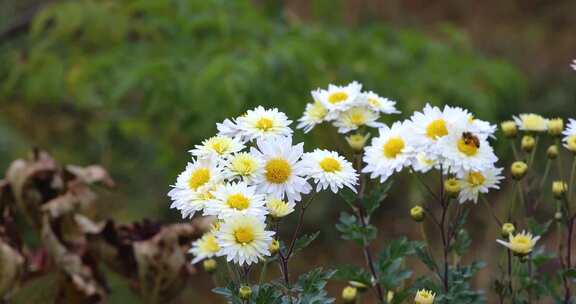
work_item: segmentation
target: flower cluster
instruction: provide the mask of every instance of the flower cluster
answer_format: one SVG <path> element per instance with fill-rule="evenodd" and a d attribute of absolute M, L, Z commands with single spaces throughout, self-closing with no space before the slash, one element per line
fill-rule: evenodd
<path fill-rule="evenodd" d="M 353 168 L 351 163 L 335 152 L 317 149 L 309 153 L 304 152 L 303 143 L 293 144 L 291 122 L 285 114 L 275 109 L 266 109 L 258 107 L 234 119 L 226 119 L 223 123 L 217 124 L 218 134 L 204 141 L 189 151 L 192 155 L 192 159 L 177 179 L 168 195 L 172 201 L 171 207 L 179 210 L 184 218 L 191 218 L 198 212 L 218 218 L 216 224 L 210 232 L 194 243 L 191 252 L 195 257 L 193 263 L 216 256 L 225 256 L 228 261 L 232 261 L 241 265 L 256 263 L 264 257 L 271 254 L 270 247 L 274 242 L 274 231 L 267 231 L 267 219 L 273 220 L 286 216 L 294 211 L 294 206 L 302 200 L 302 196 L 313 191 L 312 183 L 316 185 L 317 192 L 328 188 L 335 193 L 340 189 L 347 187 L 355 191 L 358 175 Z"/>
<path fill-rule="evenodd" d="M 399 113 L 395 107 L 396 102 L 380 96 L 372 91 L 362 92 L 362 85 L 355 81 L 345 86 L 339 86 L 330 84 L 327 89 L 317 89 L 311 92 L 314 102 L 306 105 L 305 111 L 303 115 L 299 120 L 298 128 L 302 128 L 307 133 L 317 125 L 324 122 L 329 122 L 338 129 L 338 132 L 345 133 L 356 130 L 364 126 L 378 128 L 382 126 L 382 123 L 378 122 L 381 114 L 390 114 Z"/>
<path fill-rule="evenodd" d="M 373 138 L 371 144 L 366 148 L 364 158 L 365 165 L 363 172 L 370 174 L 371 178 L 379 178 L 380 182 L 386 182 L 393 174 L 408 168 L 417 172 L 425 173 L 433 169 L 442 170 L 442 173 L 451 176 L 457 180 L 461 190 L 459 196 L 459 202 L 472 201 L 476 202 L 480 193 L 487 193 L 489 189 L 498 187 L 501 176 L 502 169 L 495 167 L 497 158 L 488 139 L 493 136 L 496 127 L 485 121 L 477 119 L 468 111 L 457 107 L 446 106 L 442 109 L 427 104 L 422 112 L 416 112 L 407 120 L 395 123 L 390 126 L 382 126 L 377 137 Z"/>

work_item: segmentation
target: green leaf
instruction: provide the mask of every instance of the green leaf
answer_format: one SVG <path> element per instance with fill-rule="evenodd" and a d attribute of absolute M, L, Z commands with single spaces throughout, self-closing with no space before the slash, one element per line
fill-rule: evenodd
<path fill-rule="evenodd" d="M 369 273 L 361 267 L 352 265 L 340 265 L 336 268 L 336 272 L 334 275 L 333 279 L 337 281 L 341 281 L 345 282 L 354 281 L 362 283 L 368 286 L 372 285 L 372 277 L 370 273 Z"/>
<path fill-rule="evenodd" d="M 365 227 L 362 226 L 357 219 L 357 217 L 346 212 L 342 212 L 340 215 L 339 222 L 336 226 L 337 230 L 341 232 L 341 237 L 346 240 L 350 240 L 354 241 L 361 246 L 370 241 L 376 238 L 377 229 L 373 225 L 368 225 Z"/>
<path fill-rule="evenodd" d="M 320 232 L 321 231 L 317 231 L 317 232 L 311 234 L 305 235 L 299 238 L 295 241 L 294 248 L 294 253 L 298 252 L 303 249 L 307 247 L 319 236 Z"/>
<path fill-rule="evenodd" d="M 390 189 L 392 185 L 392 180 L 389 180 L 383 184 L 379 184 L 371 191 L 369 195 L 362 200 L 362 204 L 364 207 L 368 215 L 370 215 L 379 207 L 381 203 L 387 196 Z"/>

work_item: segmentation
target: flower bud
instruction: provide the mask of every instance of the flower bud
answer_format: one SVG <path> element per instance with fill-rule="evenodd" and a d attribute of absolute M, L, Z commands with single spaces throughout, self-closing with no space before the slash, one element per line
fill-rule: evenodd
<path fill-rule="evenodd" d="M 562 133 L 564 129 L 564 122 L 562 118 L 557 118 L 553 119 L 548 120 L 548 133 L 552 136 L 560 136 Z"/>
<path fill-rule="evenodd" d="M 556 199 L 562 199 L 567 191 L 568 187 L 567 183 L 563 181 L 554 181 L 552 185 L 552 190 L 553 194 Z"/>
<path fill-rule="evenodd" d="M 430 290 L 422 289 L 423 290 L 418 290 L 416 295 L 414 301 L 417 304 L 430 304 L 434 303 L 435 296 L 436 294 Z"/>
<path fill-rule="evenodd" d="M 515 161 L 511 166 L 511 173 L 513 178 L 517 180 L 521 180 L 526 174 L 528 169 L 528 167 L 526 163 L 522 161 Z"/>
<path fill-rule="evenodd" d="M 460 181 L 454 178 L 448 178 L 444 183 L 444 188 L 447 195 L 453 198 L 457 197 L 460 193 L 461 187 Z"/>
<path fill-rule="evenodd" d="M 556 159 L 559 153 L 558 146 L 554 145 L 551 145 L 547 150 L 547 157 L 550 159 Z"/>
<path fill-rule="evenodd" d="M 521 142 L 521 146 L 522 150 L 528 153 L 532 152 L 535 146 L 536 142 L 535 138 L 533 136 L 529 135 L 524 135 Z"/>
<path fill-rule="evenodd" d="M 410 209 L 410 215 L 413 220 L 417 222 L 421 222 L 423 221 L 425 217 L 425 213 L 423 208 L 420 206 L 416 206 Z"/>
<path fill-rule="evenodd" d="M 346 137 L 345 139 L 351 148 L 356 151 L 362 151 L 366 143 L 370 137 L 370 134 L 363 135 L 359 133 L 358 133 Z"/>
<path fill-rule="evenodd" d="M 515 232 L 515 226 L 511 223 L 504 223 L 502 226 L 501 230 L 501 234 L 503 238 L 509 238 L 507 237 Z"/>
<path fill-rule="evenodd" d="M 395 295 L 393 291 L 389 290 L 387 293 L 387 302 L 390 303 L 393 301 Z"/>
<path fill-rule="evenodd" d="M 212 259 L 207 259 L 203 261 L 203 266 L 204 270 L 208 273 L 212 273 L 216 271 L 217 267 L 217 263 L 216 260 Z"/>
<path fill-rule="evenodd" d="M 559 211 L 554 214 L 554 218 L 557 222 L 558 221 L 562 220 L 563 214 Z"/>
<path fill-rule="evenodd" d="M 565 145 L 568 150 L 574 153 L 576 153 L 576 135 L 571 135 L 566 138 L 566 145 Z"/>
<path fill-rule="evenodd" d="M 508 138 L 513 138 L 517 135 L 518 131 L 516 123 L 513 121 L 505 121 L 501 123 L 501 129 L 504 135 Z"/>
<path fill-rule="evenodd" d="M 279 250 L 280 248 L 280 244 L 278 240 L 274 239 L 273 239 L 269 246 L 269 250 L 271 255 L 272 255 L 276 254 Z"/>
<path fill-rule="evenodd" d="M 343 299 L 345 303 L 352 303 L 356 300 L 357 294 L 357 288 L 350 286 L 346 286 L 342 291 L 342 299 Z"/>
<path fill-rule="evenodd" d="M 250 286 L 248 286 L 244 285 L 239 288 L 239 294 L 240 298 L 244 300 L 248 300 L 251 296 L 252 294 L 252 290 Z"/>

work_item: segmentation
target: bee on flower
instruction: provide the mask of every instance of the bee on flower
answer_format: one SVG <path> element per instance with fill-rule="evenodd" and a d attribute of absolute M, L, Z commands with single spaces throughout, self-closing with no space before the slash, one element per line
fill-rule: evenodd
<path fill-rule="evenodd" d="M 532 234 L 525 231 L 523 231 L 515 235 L 509 234 L 509 240 L 510 241 L 506 242 L 502 240 L 497 240 L 497 244 L 498 243 L 506 247 L 512 251 L 516 255 L 520 256 L 524 256 L 531 253 L 536 243 L 540 239 L 540 235 L 535 237 Z"/>
<path fill-rule="evenodd" d="M 469 201 L 476 203 L 480 194 L 488 193 L 490 189 L 499 189 L 499 183 L 504 178 L 501 174 L 503 170 L 502 168 L 491 167 L 482 171 L 470 171 L 465 173 L 461 173 L 459 177 L 461 187 L 458 198 L 459 202 L 462 203 Z"/>
<path fill-rule="evenodd" d="M 336 152 L 318 149 L 317 149 L 310 153 L 305 153 L 303 157 L 304 166 L 306 167 L 306 173 L 317 185 L 316 192 L 329 188 L 333 193 L 337 193 L 342 188 L 347 187 L 356 192 L 355 186 L 357 183 L 358 175 L 350 162 Z"/>
<path fill-rule="evenodd" d="M 172 201 L 170 208 L 178 209 L 181 213 L 183 218 L 190 218 L 194 216 L 195 212 L 203 210 L 208 202 L 212 199 L 212 193 L 217 185 L 222 182 L 222 174 L 221 169 L 218 165 L 215 160 L 209 159 L 199 159 L 188 163 L 185 170 L 177 177 L 177 181 L 168 194 Z"/>
<path fill-rule="evenodd" d="M 413 138 L 411 137 L 410 126 L 408 122 L 396 122 L 391 127 L 385 126 L 379 130 L 379 136 L 372 139 L 371 145 L 365 148 L 365 154 L 363 159 L 366 165 L 361 172 L 370 173 L 371 178 L 379 178 L 381 182 L 385 182 L 390 176 L 396 172 L 400 172 L 405 167 L 410 166 L 413 162 L 415 154 L 413 143 Z"/>
<path fill-rule="evenodd" d="M 269 247 L 273 240 L 274 231 L 265 231 L 265 224 L 263 220 L 257 217 L 246 215 L 238 215 L 226 219 L 222 224 L 220 229 L 216 235 L 217 242 L 221 249 L 220 254 L 226 257 L 227 261 L 236 263 L 241 266 L 256 263 L 264 257 L 270 255 Z"/>
<path fill-rule="evenodd" d="M 493 166 L 498 159 L 493 150 L 486 137 L 467 131 L 455 130 L 439 140 L 439 148 L 442 158 L 443 168 L 449 172 L 457 175 L 470 171 L 483 171 Z"/>
<path fill-rule="evenodd" d="M 301 160 L 303 153 L 303 143 L 292 146 L 292 138 L 279 138 L 281 137 L 257 141 L 257 149 L 253 148 L 250 153 L 263 160 L 263 169 L 262 173 L 254 178 L 254 183 L 260 193 L 267 194 L 282 199 L 286 197 L 289 201 L 300 201 L 302 194 L 308 194 L 312 190 L 311 185 L 307 182 L 306 169 Z"/>

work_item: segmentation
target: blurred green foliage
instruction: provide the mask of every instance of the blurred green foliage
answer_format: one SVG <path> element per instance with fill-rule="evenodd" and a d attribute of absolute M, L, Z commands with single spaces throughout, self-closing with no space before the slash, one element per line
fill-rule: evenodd
<path fill-rule="evenodd" d="M 123 202 L 124 209 L 115 205 L 115 216 L 130 220 L 145 215 L 159 217 L 171 215 L 165 195 L 168 185 L 187 160 L 185 151 L 215 132 L 215 123 L 258 105 L 277 107 L 295 120 L 310 100 L 309 91 L 317 87 L 358 80 L 367 88 L 398 101 L 399 108 L 405 112 L 421 108 L 425 102 L 460 105 L 469 108 L 484 119 L 493 120 L 508 117 L 526 95 L 526 81 L 515 68 L 504 62 L 484 57 L 470 45 L 465 36 L 449 27 L 439 30 L 442 34 L 432 39 L 420 33 L 371 22 L 353 27 L 338 24 L 333 11 L 326 8 L 332 1 L 314 1 L 314 15 L 321 21 L 305 23 L 285 15 L 278 5 L 269 4 L 257 6 L 247 1 L 201 0 L 81 0 L 57 2 L 45 7 L 35 16 L 28 34 L 0 45 L 0 103 L 4 110 L 0 113 L 1 157 L 12 157 L 35 144 L 52 151 L 60 160 L 85 163 L 98 162 L 109 168 L 120 183 L 123 194 L 112 197 L 111 202 Z M 331 145 L 332 129 L 316 129 L 308 139 L 318 146 Z"/>

